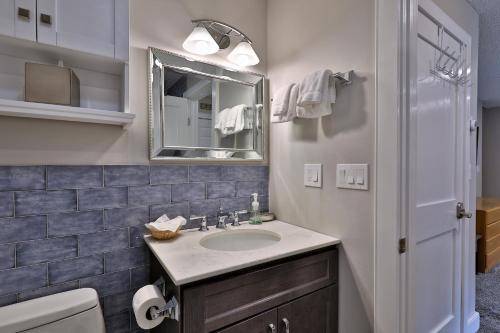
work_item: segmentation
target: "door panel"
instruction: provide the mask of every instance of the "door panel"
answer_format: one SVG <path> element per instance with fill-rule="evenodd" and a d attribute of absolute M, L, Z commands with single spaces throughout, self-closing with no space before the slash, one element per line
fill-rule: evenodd
<path fill-rule="evenodd" d="M 277 317 L 277 309 L 273 309 L 269 311 L 256 316 L 235 325 L 229 327 L 225 329 L 218 331 L 218 333 L 277 333 L 276 329 L 277 325 L 276 321 Z M 272 330 L 274 326 L 274 331 Z"/>
<path fill-rule="evenodd" d="M 410 183 L 410 208 L 408 268 L 409 272 L 409 295 L 410 323 L 409 332 L 427 333 L 431 332 L 450 333 L 460 332 L 461 316 L 461 221 L 456 218 L 456 204 L 465 200 L 465 128 L 466 120 L 465 88 L 444 76 L 436 74 L 434 65 L 439 62 L 441 54 L 436 47 L 441 47 L 457 57 L 465 54 L 460 42 L 449 34 L 455 27 L 454 22 L 430 1 L 421 0 L 419 4 L 417 50 L 417 73 L 415 106 L 412 110 L 410 121 L 410 162 L 413 178 Z M 439 64 L 445 64 L 446 57 Z M 449 64 L 454 62 L 450 57 Z"/>
<path fill-rule="evenodd" d="M 38 42 L 53 45 L 57 45 L 57 31 L 56 29 L 57 25 L 56 4 L 56 0 L 37 0 L 37 36 Z M 50 22 L 42 20 L 42 15 L 50 19 Z"/>
<path fill-rule="evenodd" d="M 16 15 L 15 8 L 15 0 L 4 0 L 0 2 L 0 34 L 10 36 L 14 36 L 15 32 L 15 19 Z"/>
<path fill-rule="evenodd" d="M 25 39 L 32 41 L 36 41 L 36 0 L 15 0 L 15 37 Z M 2 0 L 5 1 L 11 1 L 9 0 Z M 24 13 L 27 16 L 23 16 Z"/>
<path fill-rule="evenodd" d="M 337 332 L 337 318 L 335 314 L 337 313 L 337 300 L 336 289 L 333 285 L 300 298 L 278 308 L 278 333 L 333 333 Z"/>
<path fill-rule="evenodd" d="M 56 0 L 57 26 L 57 44 L 58 46 L 110 57 L 114 57 L 115 51 L 115 0 Z"/>

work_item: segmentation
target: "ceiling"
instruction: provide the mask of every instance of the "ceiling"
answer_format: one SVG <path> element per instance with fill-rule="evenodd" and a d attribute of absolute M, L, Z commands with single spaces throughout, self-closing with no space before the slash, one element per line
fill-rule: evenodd
<path fill-rule="evenodd" d="M 492 108 L 493 107 L 500 107 L 500 0 L 467 0 L 479 15 L 480 25 L 479 56 L 479 98 L 484 107 Z"/>

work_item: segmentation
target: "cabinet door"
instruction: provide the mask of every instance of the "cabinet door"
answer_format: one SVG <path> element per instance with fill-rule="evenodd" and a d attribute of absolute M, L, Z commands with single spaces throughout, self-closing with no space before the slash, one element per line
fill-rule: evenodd
<path fill-rule="evenodd" d="M 18 38 L 26 39 L 32 41 L 36 41 L 36 0 L 15 0 L 14 19 L 14 36 Z M 9 2 L 12 0 L 3 0 L 3 2 Z"/>
<path fill-rule="evenodd" d="M 276 321 L 277 317 L 277 311 L 278 310 L 274 309 L 267 312 L 261 314 L 239 323 L 222 330 L 218 331 L 218 333 L 277 333 L 277 325 Z"/>
<path fill-rule="evenodd" d="M 54 21 L 57 38 L 55 45 L 71 49 L 109 57 L 115 57 L 126 61 L 128 57 L 128 1 L 124 0 L 41 0 L 46 3 L 48 8 L 54 8 Z M 52 6 L 47 4 L 52 1 Z"/>
<path fill-rule="evenodd" d="M 330 286 L 293 301 L 278 308 L 278 332 L 281 333 L 337 333 L 337 290 L 336 286 Z"/>
<path fill-rule="evenodd" d="M 56 4 L 56 0 L 37 0 L 37 38 L 38 42 L 53 45 L 57 45 L 57 33 L 56 29 L 57 25 Z"/>
<path fill-rule="evenodd" d="M 0 35 L 14 36 L 15 32 L 15 19 L 16 15 L 15 8 L 15 0 L 4 0 L 0 2 Z"/>

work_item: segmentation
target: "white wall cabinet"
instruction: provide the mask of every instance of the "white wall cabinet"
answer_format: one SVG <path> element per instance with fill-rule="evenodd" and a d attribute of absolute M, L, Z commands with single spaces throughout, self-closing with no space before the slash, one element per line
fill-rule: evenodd
<path fill-rule="evenodd" d="M 36 0 L 5 0 L 0 3 L 0 33 L 8 36 L 15 37 L 32 41 L 36 41 Z"/>
<path fill-rule="evenodd" d="M 0 116 L 12 116 L 110 124 L 126 126 L 132 122 L 134 115 L 129 112 L 129 70 L 128 66 L 129 50 L 129 0 L 0 0 Z M 26 62 L 32 62 L 56 65 L 60 63 L 74 70 L 80 81 L 80 107 L 62 106 L 25 102 L 25 66 Z"/>
<path fill-rule="evenodd" d="M 125 61 L 128 61 L 129 33 L 129 8 L 128 1 L 119 0 L 2 0 L 0 4 L 0 34 L 35 41 L 42 43 Z"/>

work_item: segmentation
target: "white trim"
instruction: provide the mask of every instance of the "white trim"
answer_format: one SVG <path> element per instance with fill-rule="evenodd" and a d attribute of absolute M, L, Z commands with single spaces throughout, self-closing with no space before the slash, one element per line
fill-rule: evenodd
<path fill-rule="evenodd" d="M 403 92 L 401 72 L 402 64 L 394 59 L 401 59 L 401 11 L 404 6 L 403 1 L 397 0 L 377 0 L 376 7 L 376 97 L 377 110 L 376 114 L 375 181 L 375 229 L 374 300 L 374 333 L 401 332 L 402 322 L 402 295 L 399 288 L 401 279 L 400 271 L 404 265 L 404 256 L 398 255 L 398 242 L 401 234 L 400 225 L 400 197 L 401 189 L 400 176 L 401 157 L 400 153 L 401 141 L 401 109 Z"/>
<path fill-rule="evenodd" d="M 472 316 L 469 317 L 466 321 L 465 327 L 464 329 L 464 333 L 475 333 L 479 330 L 480 326 L 480 316 L 478 312 L 474 312 Z"/>
<path fill-rule="evenodd" d="M 9 116 L 30 118 L 45 119 L 79 122 L 103 124 L 125 126 L 131 124 L 135 117 L 135 114 L 113 111 L 67 106 L 28 102 L 11 100 L 0 99 L 0 116 Z"/>

